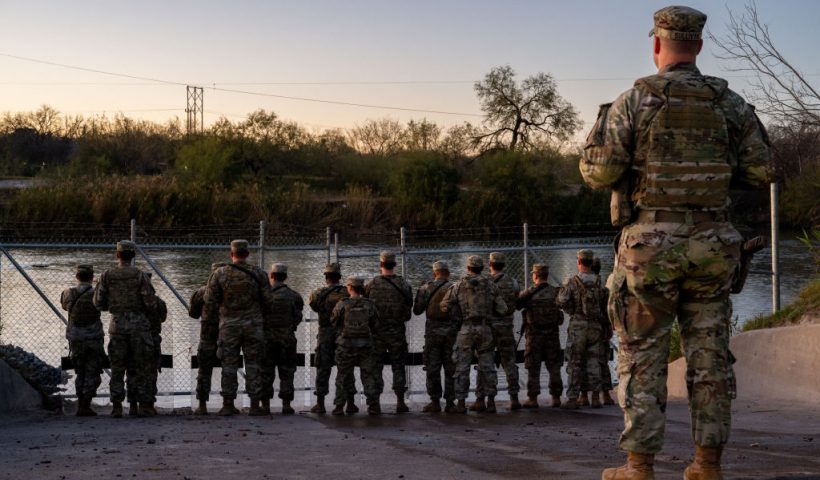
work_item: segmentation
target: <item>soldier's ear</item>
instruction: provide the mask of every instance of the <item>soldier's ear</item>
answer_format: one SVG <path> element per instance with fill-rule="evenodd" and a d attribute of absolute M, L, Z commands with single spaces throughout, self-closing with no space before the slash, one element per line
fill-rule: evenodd
<path fill-rule="evenodd" d="M 653 51 L 654 55 L 659 55 L 661 50 L 661 42 L 659 37 L 657 36 L 653 36 Z"/>
<path fill-rule="evenodd" d="M 698 40 L 698 44 L 697 53 L 695 54 L 700 54 L 701 51 L 703 46 L 703 40 L 701 39 L 702 40 Z"/>

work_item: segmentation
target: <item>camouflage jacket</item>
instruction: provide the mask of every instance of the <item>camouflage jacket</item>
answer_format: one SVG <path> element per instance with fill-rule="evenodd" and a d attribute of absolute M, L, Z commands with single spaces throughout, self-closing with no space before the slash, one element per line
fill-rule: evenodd
<path fill-rule="evenodd" d="M 607 295 L 606 290 L 602 285 L 600 277 L 594 273 L 584 272 L 570 277 L 561 288 L 556 299 L 556 304 L 569 315 L 571 322 L 584 321 L 589 321 L 594 325 L 604 325 Z"/>
<path fill-rule="evenodd" d="M 302 297 L 285 283 L 278 283 L 270 286 L 270 291 L 273 298 L 271 310 L 265 313 L 265 321 L 266 329 L 289 329 L 294 332 L 302 320 L 304 303 Z"/>
<path fill-rule="evenodd" d="M 556 302 L 559 292 L 559 288 L 545 283 L 534 285 L 521 292 L 516 303 L 516 308 L 523 309 L 523 315 L 525 328 L 528 333 L 534 333 L 540 331 L 549 331 L 553 330 L 557 331 L 557 327 L 563 323 L 563 314 L 558 306 Z"/>
<path fill-rule="evenodd" d="M 80 282 L 76 287 L 68 288 L 62 292 L 60 301 L 62 308 L 68 312 L 68 324 L 66 332 L 66 338 L 71 341 L 77 341 L 104 338 L 100 311 L 93 305 L 93 287 L 90 283 Z"/>
<path fill-rule="evenodd" d="M 333 310 L 340 300 L 349 297 L 346 287 L 338 283 L 316 289 L 309 295 L 308 302 L 311 309 L 318 314 L 320 328 L 330 326 L 330 320 Z"/>
<path fill-rule="evenodd" d="M 400 275 L 377 275 L 365 286 L 365 296 L 374 302 L 378 311 L 381 322 L 380 329 L 384 331 L 402 330 L 404 322 L 410 321 L 413 300 L 412 289 Z"/>
<path fill-rule="evenodd" d="M 511 320 L 515 310 L 515 304 L 520 292 L 520 287 L 518 281 L 513 277 L 503 272 L 492 274 L 492 280 L 498 288 L 507 307 L 507 311 L 499 316 L 506 320 Z"/>
<path fill-rule="evenodd" d="M 95 288 L 93 302 L 95 307 L 102 311 L 111 311 L 112 319 L 109 325 L 109 334 L 119 334 L 134 331 L 152 331 L 149 316 L 159 313 L 160 308 L 159 301 L 149 276 L 135 267 L 125 264 L 103 272 Z"/>
<path fill-rule="evenodd" d="M 417 290 L 414 303 L 413 313 L 417 315 L 426 314 L 426 319 L 425 332 L 430 333 L 439 332 L 445 334 L 450 334 L 454 330 L 455 324 L 450 314 L 446 313 L 441 310 L 441 301 L 453 283 L 448 280 L 441 279 L 428 281 Z"/>
<path fill-rule="evenodd" d="M 213 309 L 218 309 L 220 321 L 220 325 L 256 323 L 262 323 L 264 313 L 272 311 L 273 299 L 269 285 L 267 274 L 259 267 L 250 265 L 244 262 L 239 262 L 218 268 L 210 277 L 206 288 L 204 309 L 209 311 Z"/>
<path fill-rule="evenodd" d="M 207 285 L 205 285 L 196 290 L 189 301 L 189 308 L 188 313 L 191 318 L 200 319 L 203 324 L 215 325 L 219 323 L 219 315 L 218 308 L 213 308 L 210 310 L 205 310 L 205 294 L 207 289 Z"/>
<path fill-rule="evenodd" d="M 447 291 L 440 305 L 442 312 L 452 312 L 458 321 L 466 324 L 490 321 L 495 316 L 506 314 L 508 308 L 502 297 L 501 293 L 495 283 L 485 276 L 469 273 Z"/>
<path fill-rule="evenodd" d="M 331 324 L 337 331 L 336 344 L 353 347 L 364 347 L 371 346 L 375 335 L 379 328 L 380 316 L 377 308 L 373 301 L 363 296 L 345 298 L 337 303 L 331 315 Z M 354 309 L 357 316 L 361 315 L 365 318 L 357 318 L 356 326 L 351 323 Z"/>
<path fill-rule="evenodd" d="M 694 64 L 674 64 L 662 68 L 657 75 L 638 80 L 636 86 L 620 95 L 613 103 L 605 104 L 600 107 L 597 121 L 587 138 L 579 167 L 585 182 L 593 188 L 620 188 L 624 184 L 628 185 L 628 193 L 632 202 L 644 197 L 647 152 L 650 148 L 650 125 L 665 103 L 664 99 L 643 86 L 650 80 L 672 80 L 680 82 L 716 84 L 724 80 L 703 76 Z M 731 188 L 759 188 L 768 181 L 769 143 L 765 130 L 754 112 L 754 107 L 747 103 L 735 92 L 727 89 L 714 101 L 725 119 L 728 132 L 728 146 L 722 145 L 729 157 L 725 159 L 731 168 Z M 696 144 L 684 146 L 690 149 L 700 147 Z M 703 145 L 703 149 L 710 149 L 713 145 Z"/>

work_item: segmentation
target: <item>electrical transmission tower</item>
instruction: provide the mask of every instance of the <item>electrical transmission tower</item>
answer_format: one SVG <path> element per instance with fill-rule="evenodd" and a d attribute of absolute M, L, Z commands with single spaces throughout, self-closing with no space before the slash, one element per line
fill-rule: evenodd
<path fill-rule="evenodd" d="M 188 135 L 192 135 L 204 132 L 204 94 L 203 87 L 187 86 L 187 106 L 186 110 L 187 118 L 186 131 Z"/>

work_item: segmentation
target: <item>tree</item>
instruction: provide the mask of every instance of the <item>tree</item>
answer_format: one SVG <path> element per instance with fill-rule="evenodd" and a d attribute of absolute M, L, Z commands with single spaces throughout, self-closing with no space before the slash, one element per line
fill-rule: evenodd
<path fill-rule="evenodd" d="M 436 150 L 439 146 L 442 129 L 434 123 L 429 121 L 425 118 L 420 121 L 411 120 L 407 123 L 404 134 L 405 140 L 405 149 L 411 151 L 427 151 Z"/>
<path fill-rule="evenodd" d="M 360 126 L 358 125 L 348 131 L 351 143 L 359 152 L 366 154 L 386 157 L 391 156 L 397 153 L 402 149 L 404 129 L 398 121 L 386 118 L 375 120 L 370 120 Z"/>
<path fill-rule="evenodd" d="M 510 66 L 494 67 L 481 81 L 475 83 L 474 87 L 485 116 L 484 125 L 487 130 L 477 138 L 486 148 L 505 146 L 511 150 L 529 149 L 540 139 L 563 141 L 572 136 L 582 125 L 578 113 L 573 106 L 559 95 L 554 79 L 548 73 L 539 73 L 523 80 L 520 85 L 515 80 L 515 73 Z"/>

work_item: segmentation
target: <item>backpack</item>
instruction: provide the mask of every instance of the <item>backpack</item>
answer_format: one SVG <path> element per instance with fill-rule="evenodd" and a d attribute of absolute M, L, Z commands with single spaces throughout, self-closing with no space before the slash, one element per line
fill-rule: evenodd
<path fill-rule="evenodd" d="M 600 279 L 591 285 L 584 284 L 580 277 L 575 275 L 574 280 L 578 288 L 579 298 L 579 303 L 576 307 L 576 312 L 581 314 L 589 321 L 595 321 L 600 322 L 602 315 L 602 311 L 601 307 L 604 297 L 603 287 L 600 284 Z"/>

